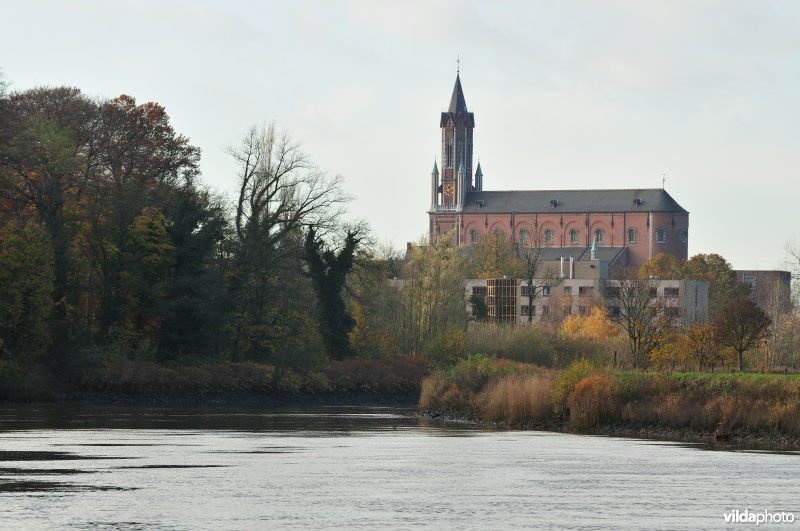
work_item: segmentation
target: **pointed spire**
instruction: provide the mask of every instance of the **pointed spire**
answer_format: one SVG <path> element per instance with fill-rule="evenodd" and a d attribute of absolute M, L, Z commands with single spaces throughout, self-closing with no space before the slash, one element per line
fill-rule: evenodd
<path fill-rule="evenodd" d="M 462 161 L 459 166 L 458 173 L 460 175 L 465 175 L 466 173 L 465 167 L 463 161 Z"/>
<path fill-rule="evenodd" d="M 436 161 L 434 161 L 434 167 L 433 165 L 432 175 L 439 175 L 439 173 Z"/>
<path fill-rule="evenodd" d="M 480 161 L 478 161 L 477 167 L 475 175 L 477 177 L 482 177 L 483 175 L 480 163 Z"/>
<path fill-rule="evenodd" d="M 598 254 L 599 246 L 598 242 L 599 238 L 599 234 L 596 233 L 594 239 L 593 244 L 591 250 L 591 260 L 598 260 Z"/>
<path fill-rule="evenodd" d="M 460 75 L 457 73 L 456 79 L 449 107 L 448 112 L 456 114 L 468 112 L 463 91 L 460 80 Z"/>

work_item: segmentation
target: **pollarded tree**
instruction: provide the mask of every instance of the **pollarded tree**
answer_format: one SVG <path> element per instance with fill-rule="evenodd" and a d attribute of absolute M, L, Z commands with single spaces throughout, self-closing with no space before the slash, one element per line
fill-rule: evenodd
<path fill-rule="evenodd" d="M 714 335 L 717 342 L 720 346 L 733 348 L 738 353 L 738 366 L 740 371 L 744 369 L 743 356 L 744 352 L 758 345 L 759 342 L 767 338 L 772 320 L 750 299 L 739 298 L 729 302 L 722 307 L 713 321 Z"/>

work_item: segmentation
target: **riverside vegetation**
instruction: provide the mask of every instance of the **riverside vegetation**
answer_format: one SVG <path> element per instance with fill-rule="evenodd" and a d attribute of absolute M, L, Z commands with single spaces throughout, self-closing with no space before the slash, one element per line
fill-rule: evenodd
<path fill-rule="evenodd" d="M 716 373 L 669 373 L 617 372 L 600 369 L 585 360 L 574 362 L 568 368 L 559 370 L 478 355 L 470 357 L 449 368 L 437 371 L 423 381 L 419 408 L 432 416 L 480 421 L 511 427 L 570 430 L 575 432 L 659 436 L 670 439 L 702 440 L 710 436 L 713 440 L 751 443 L 761 441 L 773 446 L 800 447 L 800 375 Z"/>

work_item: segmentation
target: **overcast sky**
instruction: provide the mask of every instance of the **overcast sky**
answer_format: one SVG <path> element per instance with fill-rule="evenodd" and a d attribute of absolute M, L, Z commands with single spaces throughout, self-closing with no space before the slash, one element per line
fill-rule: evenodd
<path fill-rule="evenodd" d="M 666 174 L 666 190 L 690 213 L 689 254 L 719 252 L 739 268 L 781 268 L 786 241 L 800 239 L 800 2 L 793 1 L 486 1 L 296 1 L 272 2 L 148 0 L 26 1 L 1 4 L 0 69 L 15 91 L 38 86 L 75 85 L 91 96 L 133 95 L 139 102 L 156 101 L 165 106 L 175 128 L 203 150 L 202 169 L 207 185 L 229 195 L 235 188 L 235 169 L 224 148 L 237 142 L 251 125 L 272 121 L 291 132 L 319 166 L 344 178 L 345 191 L 354 196 L 350 216 L 368 221 L 377 235 L 399 247 L 426 232 L 430 171 L 439 149 L 439 113 L 449 104 L 459 54 L 467 106 L 475 113 L 475 156 L 481 160 L 485 189 L 657 188 Z"/>

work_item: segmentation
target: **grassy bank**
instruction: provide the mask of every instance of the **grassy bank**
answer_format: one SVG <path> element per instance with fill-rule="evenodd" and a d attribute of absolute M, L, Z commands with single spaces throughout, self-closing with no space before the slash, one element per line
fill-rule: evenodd
<path fill-rule="evenodd" d="M 196 366 L 169 366 L 146 362 L 121 361 L 107 364 L 86 372 L 72 385 L 31 395 L 31 400 L 89 401 L 135 403 L 196 403 L 211 402 L 228 403 L 307 402 L 415 403 L 419 395 L 421 381 L 429 373 L 425 365 L 419 358 L 404 357 L 381 360 L 353 359 L 331 362 L 317 370 L 305 372 L 278 369 L 272 365 L 252 363 L 220 363 Z M 15 397 L 4 397 L 13 401 Z"/>
<path fill-rule="evenodd" d="M 423 381 L 419 407 L 430 414 L 465 418 L 517 427 L 561 428 L 576 432 L 609 433 L 636 430 L 707 435 L 719 440 L 756 438 L 785 439 L 793 444 L 800 441 L 800 379 L 798 375 L 615 372 L 597 369 L 584 360 L 562 370 L 543 369 L 533 365 L 481 357 L 471 357 L 450 368 L 433 373 Z"/>

